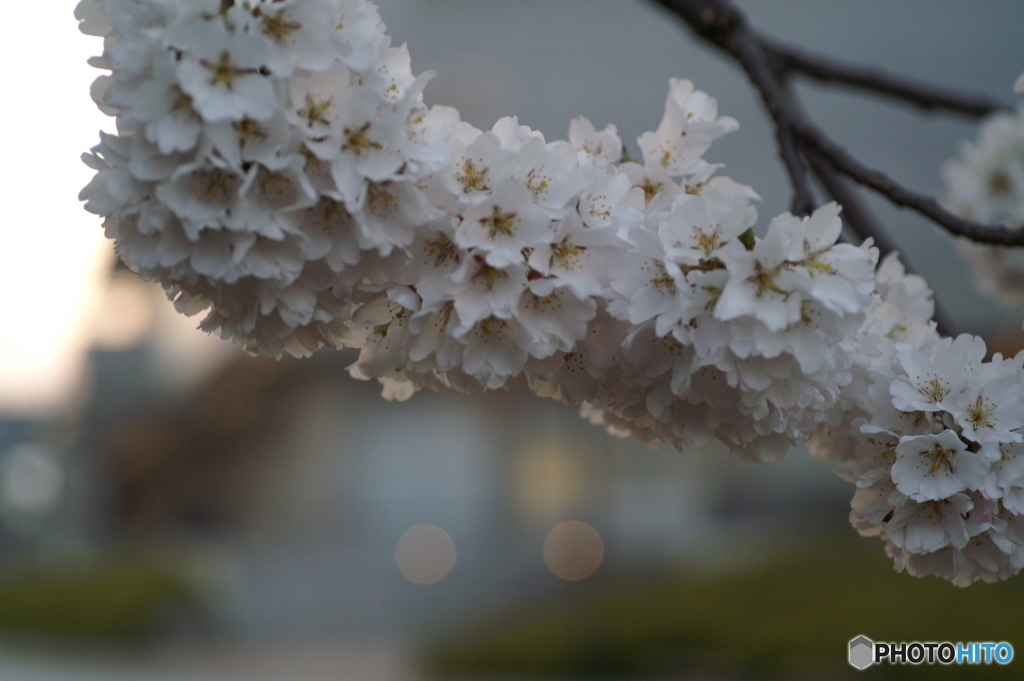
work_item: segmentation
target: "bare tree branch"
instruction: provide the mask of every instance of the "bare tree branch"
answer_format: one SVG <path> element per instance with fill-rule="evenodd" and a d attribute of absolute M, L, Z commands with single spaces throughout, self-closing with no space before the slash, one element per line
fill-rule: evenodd
<path fill-rule="evenodd" d="M 731 29 L 728 43 L 730 51 L 743 67 L 751 80 L 760 92 L 765 105 L 776 124 L 776 135 L 780 155 L 786 167 L 794 192 L 790 211 L 795 215 L 810 215 L 818 204 L 809 182 L 807 167 L 800 153 L 796 137 L 791 126 L 785 123 L 789 110 L 787 93 L 775 74 L 773 67 L 757 39 L 743 23 L 737 23 Z"/>
<path fill-rule="evenodd" d="M 896 244 L 878 222 L 853 185 L 844 177 L 824 158 L 813 150 L 804 149 L 804 152 L 812 172 L 830 197 L 843 207 L 843 222 L 858 235 L 861 241 L 871 239 L 878 250 L 880 260 L 891 252 L 899 250 Z M 955 326 L 938 299 L 935 297 L 933 317 L 939 333 L 945 336 L 955 336 Z M 793 93 L 792 88 L 784 85 L 789 106 L 803 117 L 804 113 Z M 907 272 L 914 272 L 913 266 L 905 254 L 901 254 L 901 259 Z"/>
<path fill-rule="evenodd" d="M 790 126 L 778 123 L 787 119 L 786 94 L 775 72 L 776 64 L 770 61 L 757 37 L 748 27 L 742 14 L 734 7 L 719 0 L 656 0 L 661 4 L 683 17 L 698 33 L 729 53 L 740 63 L 759 92 L 766 107 L 776 124 L 776 135 L 780 155 L 787 170 L 794 193 L 790 211 L 796 215 L 809 215 L 817 205 L 808 178 L 806 164 L 802 158 Z"/>
<path fill-rule="evenodd" d="M 899 250 L 887 233 L 879 224 L 853 186 L 820 155 L 810 152 L 808 156 L 809 164 L 814 174 L 833 200 L 842 205 L 844 222 L 863 240 L 871 238 L 880 253 L 880 259 L 890 252 Z M 938 299 L 935 297 L 933 318 L 936 323 L 938 332 L 944 336 L 956 336 L 956 327 Z M 907 272 L 915 271 L 905 254 L 901 254 L 901 259 Z"/>
<path fill-rule="evenodd" d="M 863 164 L 814 126 L 803 119 L 791 124 L 795 134 L 821 155 L 837 170 L 855 181 L 880 193 L 896 205 L 909 208 L 928 218 L 954 235 L 962 236 L 976 242 L 1008 246 L 1024 246 L 1024 230 L 1014 230 L 1001 225 L 985 225 L 966 220 L 946 210 L 932 197 L 911 191 L 881 172 Z"/>
<path fill-rule="evenodd" d="M 795 71 L 821 82 L 833 82 L 861 89 L 868 92 L 898 99 L 928 111 L 936 109 L 978 117 L 1013 108 L 998 100 L 981 95 L 954 92 L 940 87 L 889 74 L 880 69 L 850 65 L 818 55 L 812 55 L 793 47 L 761 36 L 759 40 L 764 48 L 778 58 L 778 62 L 785 71 Z"/>
<path fill-rule="evenodd" d="M 813 173 L 830 197 L 842 206 L 843 221 L 863 240 L 871 238 L 883 257 L 890 252 L 897 250 L 896 245 L 867 208 L 853 186 L 819 154 L 809 153 L 808 160 Z"/>
<path fill-rule="evenodd" d="M 838 172 L 878 192 L 897 205 L 915 210 L 951 233 L 977 242 L 1008 246 L 1024 246 L 1024 230 L 1013 230 L 1001 225 L 984 225 L 960 218 L 941 207 L 934 198 L 911 191 L 880 172 L 864 165 L 805 118 L 795 100 L 790 100 L 784 84 L 789 71 L 797 68 L 786 59 L 795 59 L 795 52 L 766 47 L 764 41 L 749 26 L 742 12 L 727 0 L 653 0 L 684 20 L 698 35 L 729 54 L 740 63 L 759 92 L 775 124 L 780 151 L 794 189 L 794 213 L 801 213 L 814 193 L 808 187 L 806 168 L 800 153 L 817 153 Z M 929 86 L 917 86 L 913 98 L 905 89 L 895 88 L 904 98 L 924 107 L 923 99 L 930 107 L 963 110 L 963 106 L 947 106 L 962 97 L 943 94 Z M 876 91 L 896 96 L 891 79 Z M 846 81 L 853 81 L 851 69 L 845 69 Z M 869 88 L 867 81 L 860 84 Z"/>

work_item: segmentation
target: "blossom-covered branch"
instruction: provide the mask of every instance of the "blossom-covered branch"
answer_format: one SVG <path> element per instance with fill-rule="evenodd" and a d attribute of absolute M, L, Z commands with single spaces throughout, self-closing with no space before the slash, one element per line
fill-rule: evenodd
<path fill-rule="evenodd" d="M 76 12 L 84 32 L 106 38 L 92 97 L 118 124 L 84 159 L 97 173 L 81 194 L 130 269 L 161 285 L 182 313 L 205 314 L 200 327 L 231 339 L 252 353 L 306 355 L 323 346 L 359 348 L 351 376 L 377 380 L 390 399 L 406 399 L 422 388 L 475 392 L 516 386 L 581 407 L 581 414 L 613 432 L 684 448 L 716 438 L 748 461 L 769 462 L 805 440 L 820 457 L 841 459 L 843 475 L 857 487 L 852 520 L 860 532 L 881 537 L 900 568 L 962 582 L 1007 577 L 1024 567 L 1024 418 L 1021 359 L 983 361 L 984 343 L 973 337 L 943 338 L 935 331 L 931 290 L 890 254 L 881 263 L 874 245 L 839 243 L 841 205 L 832 202 L 814 210 L 805 158 L 830 193 L 849 202 L 853 226 L 868 237 L 878 228 L 844 185 L 837 153 L 811 136 L 771 57 L 737 15 L 700 14 L 747 69 L 779 124 L 779 141 L 797 189 L 797 211 L 772 217 L 762 238 L 755 235 L 757 193 L 725 176 L 704 157 L 716 139 L 739 128 L 712 97 L 684 79 L 671 79 L 661 122 L 637 140 L 642 158 L 625 162 L 615 125 L 599 130 L 583 117 L 570 122 L 568 140 L 551 141 L 508 116 L 485 131 L 460 121 L 457 110 L 422 101 L 430 74 L 414 74 L 406 46 L 393 47 L 376 8 L 365 0 L 82 0 Z"/>

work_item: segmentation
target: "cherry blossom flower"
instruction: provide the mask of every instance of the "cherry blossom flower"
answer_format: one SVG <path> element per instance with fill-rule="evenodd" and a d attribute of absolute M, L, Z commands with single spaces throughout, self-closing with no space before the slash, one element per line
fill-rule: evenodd
<path fill-rule="evenodd" d="M 919 502 L 943 499 L 966 489 L 975 490 L 980 487 L 988 470 L 988 466 L 976 453 L 968 451 L 965 443 L 952 430 L 944 430 L 936 435 L 903 436 L 895 449 L 896 459 L 892 466 L 891 475 L 897 489 L 902 493 Z"/>

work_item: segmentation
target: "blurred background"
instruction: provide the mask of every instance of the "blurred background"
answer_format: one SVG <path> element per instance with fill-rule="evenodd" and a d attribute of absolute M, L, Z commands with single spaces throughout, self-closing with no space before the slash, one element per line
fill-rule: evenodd
<path fill-rule="evenodd" d="M 92 174 L 77 158 L 114 124 L 95 110 L 87 94 L 100 41 L 77 33 L 71 0 L 7 7 L 16 28 L 43 27 L 45 39 L 20 29 L 1 44 L 12 96 L 2 111 L 10 155 L 2 170 L 8 215 L 0 235 L 0 679 L 11 681 L 292 679 L 553 678 L 847 678 L 846 644 L 859 633 L 877 640 L 1007 640 L 1024 651 L 1021 580 L 962 589 L 893 573 L 878 541 L 858 538 L 845 522 L 851 488 L 798 449 L 769 467 L 745 464 L 714 446 L 680 452 L 614 439 L 579 419 L 575 409 L 510 391 L 472 398 L 423 393 L 404 403 L 384 402 L 376 385 L 354 381 L 344 372 L 353 355 L 325 350 L 304 361 L 251 359 L 175 313 L 158 288 L 119 268 L 97 222 L 74 198 Z M 705 157 L 761 194 L 761 224 L 787 208 L 791 196 L 766 117 L 743 75 L 653 4 L 634 0 L 379 0 L 380 11 L 396 42 L 409 42 L 415 71 L 436 70 L 426 98 L 458 107 L 464 119 L 483 129 L 505 114 L 560 140 L 574 116 L 616 125 L 628 146 L 660 120 L 669 77 L 686 77 L 719 99 L 720 112 L 740 120 L 741 130 L 717 142 Z M 1018 2 L 741 0 L 759 30 L 812 51 L 1013 101 L 1012 84 L 1024 67 L 1024 4 Z M 940 167 L 975 130 L 972 120 L 934 116 L 868 97 L 811 85 L 799 88 L 814 118 L 861 159 L 924 193 L 941 193 Z M 1021 314 L 977 296 L 949 238 L 919 218 L 867 197 L 914 269 L 926 276 L 959 330 L 978 334 L 1006 354 L 1022 348 Z M 898 670 L 928 678 L 964 668 Z"/>

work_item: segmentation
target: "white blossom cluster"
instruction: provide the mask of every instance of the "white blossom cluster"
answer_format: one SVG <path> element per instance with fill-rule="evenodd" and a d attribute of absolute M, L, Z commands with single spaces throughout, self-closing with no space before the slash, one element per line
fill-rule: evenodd
<path fill-rule="evenodd" d="M 379 260 L 374 280 L 385 282 L 376 298 L 359 308 L 352 320 L 353 334 L 348 343 L 362 349 L 352 375 L 381 380 L 387 396 L 406 397 L 421 385 L 452 387 L 465 392 L 498 388 L 523 381 L 527 364 L 569 351 L 585 336 L 607 282 L 607 265 L 619 244 L 616 229 L 621 213 L 638 220 L 643 202 L 624 175 L 605 170 L 621 156 L 621 143 L 612 128 L 599 133 L 585 119 L 574 122 L 573 135 L 578 144 L 548 141 L 513 118 L 503 118 L 487 133 L 462 123 L 450 139 L 452 162 L 430 182 L 431 198 L 444 212 L 418 230 L 409 249 Z"/>
<path fill-rule="evenodd" d="M 747 459 L 767 462 L 781 457 L 793 445 L 817 430 L 829 417 L 844 384 L 850 380 L 850 359 L 840 342 L 860 326 L 873 283 L 874 249 L 834 244 L 841 228 L 835 203 L 818 210 L 810 219 L 801 220 L 785 214 L 773 220 L 764 239 L 743 237 L 755 218 L 745 196 L 721 191 L 712 183 L 695 195 L 684 193 L 652 211 L 648 221 L 634 230 L 630 253 L 612 267 L 610 314 L 630 323 L 622 347 L 617 392 L 603 405 L 642 437 L 668 440 L 679 446 L 701 443 L 715 436 Z"/>
<path fill-rule="evenodd" d="M 381 379 L 389 396 L 405 397 L 421 385 L 443 385 L 466 391 L 524 382 L 539 394 L 586 405 L 585 413 L 596 421 L 650 441 L 667 440 L 680 447 L 719 438 L 739 454 L 756 462 L 776 459 L 823 424 L 850 375 L 850 360 L 839 343 L 859 327 L 874 284 L 874 249 L 835 243 L 841 227 L 835 203 L 803 221 L 786 214 L 773 221 L 764 240 L 753 235 L 755 193 L 727 178 L 711 178 L 715 169 L 701 158 L 714 139 L 738 127 L 734 119 L 718 116 L 716 102 L 686 80 L 673 80 L 660 128 L 639 138 L 644 163 L 614 163 L 623 147 L 611 127 L 598 134 L 586 119 L 574 121 L 569 142 L 550 142 L 512 119 L 502 119 L 487 134 L 464 124 L 451 139 L 454 161 L 444 177 L 446 215 L 418 233 L 410 260 L 391 261 L 390 287 L 354 314 L 352 343 L 362 350 L 353 375 Z"/>
<path fill-rule="evenodd" d="M 862 535 L 882 537 L 897 568 L 918 576 L 937 575 L 963 586 L 977 580 L 993 581 L 1016 574 L 1024 565 L 1024 401 L 1022 358 L 1004 359 L 998 354 L 985 362 L 986 346 L 980 338 L 964 334 L 955 339 L 939 337 L 929 320 L 933 311 L 929 290 L 921 277 L 906 275 L 896 258 L 889 257 L 878 270 L 878 294 L 856 339 L 856 377 L 844 392 L 850 400 L 842 426 L 819 433 L 809 444 L 818 456 L 841 459 L 839 474 L 857 487 L 852 503 L 851 522 Z"/>
<path fill-rule="evenodd" d="M 1024 229 L 1024 106 L 1018 106 L 1017 110 L 992 114 L 979 125 L 976 141 L 964 143 L 959 156 L 948 161 L 943 168 L 947 208 L 965 218 L 988 224 L 1001 224 L 1012 229 Z M 1024 252 L 1020 249 L 980 244 L 960 238 L 958 248 L 971 265 L 977 289 L 1010 305 L 1024 305 Z M 1019 93 L 1024 93 L 1024 74 L 1014 88 Z"/>
<path fill-rule="evenodd" d="M 963 582 L 1007 576 L 1024 566 L 1020 517 L 1024 509 L 1024 427 L 1019 360 L 982 361 L 984 345 L 974 338 L 940 339 L 931 323 L 931 294 L 921 278 L 907 275 L 894 257 L 876 270 L 877 249 L 840 243 L 840 207 L 830 203 L 802 220 L 787 213 L 772 219 L 763 237 L 754 235 L 756 194 L 702 159 L 714 140 L 739 126 L 688 80 L 672 80 L 661 125 L 638 138 L 641 161 L 627 161 L 614 125 L 599 131 L 584 117 L 571 122 L 568 141 L 553 141 L 507 117 L 485 132 L 459 121 L 456 110 L 422 103 L 428 75 L 413 76 L 406 47 L 392 47 L 374 6 L 361 0 L 83 0 L 76 11 L 83 30 L 106 40 L 93 97 L 118 123 L 84 159 L 98 173 L 80 196 L 99 215 L 126 265 L 162 285 L 183 313 L 208 312 L 200 327 L 233 339 L 251 352 L 306 355 L 322 345 L 358 347 L 352 376 L 380 381 L 388 398 L 405 399 L 422 387 L 470 392 L 523 385 L 540 395 L 580 405 L 584 416 L 616 433 L 686 446 L 717 438 L 749 461 L 772 461 L 806 438 L 819 455 L 841 459 L 841 474 L 858 486 L 852 518 L 859 531 L 884 537 L 901 568 Z"/>
<path fill-rule="evenodd" d="M 369 254 L 386 255 L 411 243 L 416 226 L 432 213 L 420 182 L 448 162 L 447 139 L 458 118 L 454 109 L 423 106 L 421 93 L 428 76 L 413 77 L 406 47 L 392 47 L 374 5 L 360 0 L 83 0 L 76 10 L 83 32 L 104 37 L 104 53 L 90 63 L 111 73 L 96 80 L 92 95 L 102 110 L 116 117 L 118 134 L 106 136 L 84 159 L 98 174 L 82 193 L 87 209 L 105 217 L 105 228 L 124 263 L 144 277 L 159 280 L 182 312 L 208 311 L 201 328 L 217 331 L 254 352 L 307 354 L 322 344 L 337 345 L 348 332 L 344 322 L 352 310 L 352 287 L 364 276 L 359 263 Z"/>

